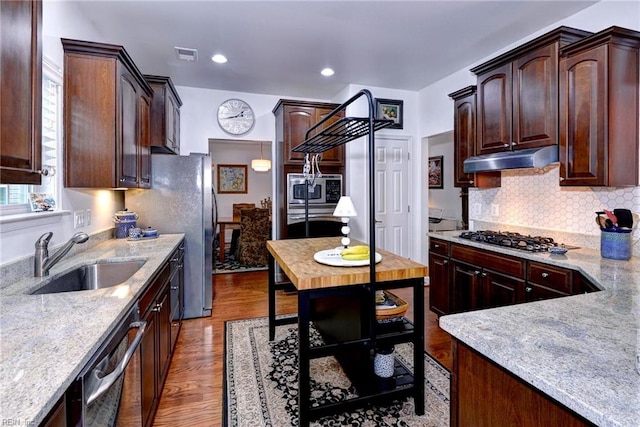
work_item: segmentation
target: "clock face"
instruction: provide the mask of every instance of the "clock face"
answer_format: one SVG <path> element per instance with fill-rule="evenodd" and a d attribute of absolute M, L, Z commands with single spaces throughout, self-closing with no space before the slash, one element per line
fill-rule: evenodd
<path fill-rule="evenodd" d="M 255 122 L 255 117 L 252 108 L 244 101 L 237 99 L 229 99 L 221 104 L 219 108 L 218 107 L 217 119 L 220 126 L 224 131 L 232 135 L 242 135 L 248 133 L 252 128 Z"/>

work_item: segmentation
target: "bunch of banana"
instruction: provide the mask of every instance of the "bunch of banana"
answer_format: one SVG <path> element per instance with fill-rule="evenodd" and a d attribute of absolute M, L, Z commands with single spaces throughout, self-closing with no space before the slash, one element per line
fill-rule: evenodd
<path fill-rule="evenodd" d="M 344 260 L 366 260 L 370 258 L 370 254 L 369 247 L 365 245 L 358 245 L 349 247 L 342 250 L 341 255 Z"/>

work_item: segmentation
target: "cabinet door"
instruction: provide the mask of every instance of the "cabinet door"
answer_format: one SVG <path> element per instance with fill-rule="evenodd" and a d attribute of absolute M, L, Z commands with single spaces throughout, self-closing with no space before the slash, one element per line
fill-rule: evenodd
<path fill-rule="evenodd" d="M 303 164 L 304 158 L 304 153 L 291 151 L 305 140 L 306 131 L 316 122 L 315 115 L 315 107 L 291 106 L 284 106 L 284 149 L 285 163 Z"/>
<path fill-rule="evenodd" d="M 451 313 L 463 312 L 477 309 L 482 306 L 482 293 L 481 268 L 473 265 L 468 264 L 455 260 L 451 260 L 451 270 L 452 278 L 451 283 L 452 287 L 451 292 Z"/>
<path fill-rule="evenodd" d="M 450 313 L 450 297 L 449 293 L 450 271 L 449 266 L 450 264 L 448 258 L 435 254 L 430 254 L 429 265 L 429 301 L 431 311 L 439 315 L 445 315 Z"/>
<path fill-rule="evenodd" d="M 478 119 L 476 149 L 477 155 L 503 151 L 510 149 L 512 140 L 511 128 L 512 108 L 512 67 L 510 63 L 478 76 L 478 88 L 477 109 Z"/>
<path fill-rule="evenodd" d="M 321 164 L 330 165 L 340 165 L 340 166 L 344 164 L 344 145 L 340 146 L 332 149 L 322 153 L 322 159 Z M 322 108 L 316 108 L 315 115 L 314 123 L 312 125 L 318 122 L 328 116 L 332 109 Z M 341 118 L 345 114 L 340 114 L 327 121 L 325 126 L 322 126 L 320 129 L 326 128 Z"/>
<path fill-rule="evenodd" d="M 138 159 L 139 163 L 138 172 L 138 187 L 143 188 L 151 188 L 151 161 L 150 138 L 150 129 L 151 99 L 144 94 L 139 97 L 138 104 L 139 108 L 138 123 L 139 134 L 138 143 Z"/>
<path fill-rule="evenodd" d="M 605 60 L 607 46 L 602 46 L 562 60 L 560 64 L 561 116 L 560 147 L 559 155 L 560 163 L 560 177 L 562 185 L 605 185 L 608 166 L 606 148 L 606 78 Z"/>
<path fill-rule="evenodd" d="M 514 277 L 508 276 L 486 269 L 481 274 L 482 279 L 483 299 L 483 308 L 489 308 L 516 304 L 524 301 L 524 295 L 525 281 Z"/>
<path fill-rule="evenodd" d="M 474 182 L 474 173 L 464 173 L 463 166 L 464 160 L 475 155 L 476 133 L 476 95 L 473 93 L 461 99 L 457 99 L 454 104 L 454 186 L 461 187 L 466 187 L 473 186 Z"/>
<path fill-rule="evenodd" d="M 0 182 L 4 184 L 41 184 L 41 176 L 38 172 L 41 168 L 41 152 L 42 44 L 42 2 L 38 1 L 0 1 L 0 91 L 2 98 L 0 105 Z"/>
<path fill-rule="evenodd" d="M 513 67 L 512 86 L 513 106 L 512 127 L 513 149 L 522 149 L 553 145 L 558 143 L 558 52 L 556 43 L 543 47 L 520 58 L 514 62 Z"/>
<path fill-rule="evenodd" d="M 138 141 L 139 135 L 136 123 L 139 116 L 138 105 L 138 96 L 137 84 L 131 75 L 123 67 L 120 80 L 120 116 L 121 125 L 120 142 L 118 145 L 120 150 L 119 161 L 119 186 L 131 188 L 138 186 Z"/>
<path fill-rule="evenodd" d="M 156 403 L 157 377 L 157 356 L 156 352 L 157 336 L 156 330 L 157 326 L 156 320 L 157 320 L 156 312 L 151 308 L 143 319 L 147 322 L 147 330 L 140 344 L 141 356 L 141 401 L 143 426 L 146 427 L 150 426 Z"/>
<path fill-rule="evenodd" d="M 170 90 L 166 90 L 165 106 L 166 146 L 176 153 L 179 153 L 179 107 L 177 102 Z"/>
<path fill-rule="evenodd" d="M 158 393 L 160 396 L 168 370 L 171 352 L 171 306 L 169 300 L 168 288 L 166 286 L 165 289 L 159 297 L 157 302 L 158 318 L 158 362 L 159 366 L 158 379 L 159 388 Z"/>

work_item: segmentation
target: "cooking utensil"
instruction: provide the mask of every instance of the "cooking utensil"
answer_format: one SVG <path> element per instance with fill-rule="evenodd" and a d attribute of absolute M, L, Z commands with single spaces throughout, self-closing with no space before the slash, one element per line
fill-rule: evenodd
<path fill-rule="evenodd" d="M 612 221 L 613 226 L 618 226 L 618 220 L 615 214 L 612 212 L 606 209 L 604 209 L 604 213 L 607 215 L 608 219 Z"/>
<path fill-rule="evenodd" d="M 596 222 L 598 226 L 602 229 L 604 229 L 607 227 L 605 218 L 599 215 L 596 218 Z"/>
<path fill-rule="evenodd" d="M 623 227 L 632 228 L 633 224 L 633 216 L 630 210 L 626 209 L 614 209 L 613 212 L 617 219 L 619 227 Z"/>

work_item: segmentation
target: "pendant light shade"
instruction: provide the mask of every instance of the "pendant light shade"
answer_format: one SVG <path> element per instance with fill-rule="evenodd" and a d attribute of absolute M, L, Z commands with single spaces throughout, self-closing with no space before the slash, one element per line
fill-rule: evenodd
<path fill-rule="evenodd" d="M 271 168 L 271 160 L 265 159 L 263 159 L 262 142 L 260 144 L 260 159 L 255 159 L 251 161 L 251 167 L 254 171 L 259 172 L 265 172 L 270 170 Z"/>

